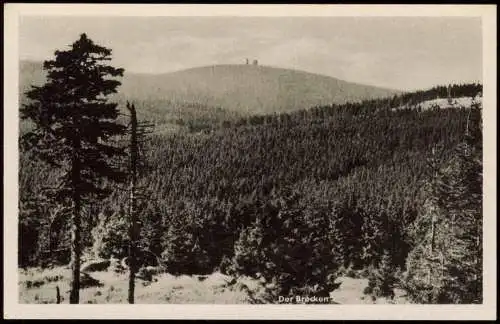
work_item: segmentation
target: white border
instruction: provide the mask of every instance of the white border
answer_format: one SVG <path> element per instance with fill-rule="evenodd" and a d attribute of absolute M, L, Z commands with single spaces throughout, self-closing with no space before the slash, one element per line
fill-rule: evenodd
<path fill-rule="evenodd" d="M 239 319 L 332 319 L 336 320 L 355 319 L 434 319 L 451 320 L 496 319 L 496 120 L 496 5 L 201 5 L 63 4 L 4 4 L 4 13 L 4 176 L 4 317 L 13 319 L 48 318 L 82 318 L 93 319 L 102 318 L 125 319 Z M 189 305 L 185 304 L 139 305 L 37 305 L 18 304 L 17 265 L 18 144 L 18 19 L 20 15 L 71 16 L 360 16 L 482 16 L 483 35 L 484 135 L 484 283 L 484 303 L 480 305 Z"/>

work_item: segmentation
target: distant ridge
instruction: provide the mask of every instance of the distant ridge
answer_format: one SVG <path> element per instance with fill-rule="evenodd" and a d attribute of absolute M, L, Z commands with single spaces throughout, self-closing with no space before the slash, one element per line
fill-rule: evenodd
<path fill-rule="evenodd" d="M 125 73 L 118 95 L 119 99 L 143 102 L 173 102 L 196 103 L 211 107 L 217 107 L 246 114 L 260 113 L 288 112 L 320 105 L 386 97 L 400 92 L 399 91 L 343 81 L 332 77 L 296 70 L 258 65 L 245 65 L 219 65 L 199 67 L 163 74 L 149 74 Z M 20 61 L 20 92 L 27 90 L 31 84 L 41 84 L 44 79 L 41 62 Z"/>

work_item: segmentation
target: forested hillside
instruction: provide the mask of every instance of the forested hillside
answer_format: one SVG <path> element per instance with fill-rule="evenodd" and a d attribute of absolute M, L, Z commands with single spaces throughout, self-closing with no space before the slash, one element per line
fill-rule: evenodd
<path fill-rule="evenodd" d="M 145 165 L 141 171 L 140 186 L 146 190 L 139 210 L 142 223 L 141 248 L 159 257 L 170 273 L 201 274 L 218 270 L 230 274 L 263 275 L 268 281 L 277 283 L 283 295 L 324 282 L 313 292 L 320 294 L 327 290 L 330 279 L 340 268 L 373 269 L 372 273 L 385 273 L 380 280 L 374 275 L 372 282 L 384 292 L 385 279 L 407 269 L 407 255 L 411 255 L 412 265 L 421 262 L 415 251 L 429 227 L 414 228 L 428 212 L 429 186 L 435 182 L 435 170 L 441 170 L 450 177 L 461 172 L 473 173 L 483 166 L 456 162 L 462 143 L 475 147 L 475 156 L 481 160 L 480 109 L 474 105 L 457 109 L 407 109 L 393 110 L 401 101 L 415 103 L 447 94 L 447 87 L 438 87 L 430 90 L 357 103 L 326 105 L 284 114 L 254 116 L 203 122 L 211 131 L 190 133 L 152 134 L 146 142 L 143 154 Z M 53 263 L 44 251 L 62 249 L 69 245 L 65 217 L 51 224 L 55 206 L 44 197 L 44 188 L 55 184 L 57 174 L 35 160 L 30 153 L 21 152 L 20 171 L 20 266 Z M 115 187 L 113 194 L 105 200 L 91 202 L 86 212 L 84 238 L 87 252 L 105 258 L 127 256 L 126 189 Z M 481 85 L 455 85 L 454 95 L 475 97 L 481 90 Z M 444 297 L 438 294 L 441 302 L 477 302 L 475 298 Z M 475 195 L 470 206 L 478 218 L 473 206 L 479 206 L 481 197 Z M 461 183 L 464 196 L 468 191 L 467 183 Z M 441 206 L 441 215 L 446 218 L 446 206 Z M 451 194 L 441 191 L 442 198 Z M 476 128 L 474 136 L 468 132 Z"/>
<path fill-rule="evenodd" d="M 164 99 L 170 98 L 174 101 L 198 102 L 207 105 L 244 113 L 258 113 L 289 112 L 317 105 L 333 103 L 341 104 L 346 102 L 374 98 L 380 98 L 394 94 L 399 91 L 348 82 L 324 75 L 310 73 L 303 71 L 259 65 L 231 65 L 230 64 L 199 67 L 159 75 L 133 74 L 124 79 L 122 96 L 130 100 L 147 100 L 151 98 Z"/>
<path fill-rule="evenodd" d="M 127 100 L 134 102 L 140 108 L 138 112 L 140 118 L 153 121 L 158 129 L 165 130 L 177 129 L 198 130 L 206 129 L 212 121 L 217 123 L 251 115 L 279 112 L 289 112 L 332 103 L 340 104 L 348 102 L 385 97 L 398 93 L 398 91 L 351 83 L 327 76 L 295 70 L 263 66 L 243 65 L 218 65 L 193 68 L 165 74 L 147 74 L 125 73 L 119 92 L 110 97 L 124 106 Z M 46 78 L 41 62 L 21 61 L 19 82 L 20 102 L 25 103 L 25 92 L 32 85 L 42 85 Z"/>

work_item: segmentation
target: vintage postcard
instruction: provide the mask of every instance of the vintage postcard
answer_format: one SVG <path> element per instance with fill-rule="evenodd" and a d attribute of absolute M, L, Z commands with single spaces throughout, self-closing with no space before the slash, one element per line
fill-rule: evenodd
<path fill-rule="evenodd" d="M 28 4 L 5 4 L 4 89 L 4 256 L 4 318 L 271 319 L 495 319 L 496 303 L 496 6 L 489 5 L 208 5 Z"/>

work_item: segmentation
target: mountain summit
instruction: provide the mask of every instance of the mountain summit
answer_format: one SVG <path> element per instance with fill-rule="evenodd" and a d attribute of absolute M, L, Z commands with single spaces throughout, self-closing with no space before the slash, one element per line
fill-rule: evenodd
<path fill-rule="evenodd" d="M 125 72 L 118 96 L 121 99 L 143 102 L 197 103 L 209 107 L 217 107 L 245 114 L 256 114 L 293 111 L 319 105 L 338 104 L 366 99 L 386 97 L 394 94 L 398 91 L 343 81 L 332 77 L 296 70 L 257 65 L 215 65 L 194 68 L 163 74 L 141 74 Z M 20 67 L 20 91 L 24 92 L 31 84 L 38 84 L 43 82 L 44 76 L 41 63 L 22 61 Z"/>
<path fill-rule="evenodd" d="M 216 65 L 214 66 L 198 67 L 171 73 L 157 75 L 137 74 L 130 74 L 125 77 L 122 88 L 122 94 L 128 97 L 140 99 L 155 98 L 168 99 L 174 101 L 194 101 L 211 106 L 218 106 L 225 109 L 238 111 L 244 113 L 261 113 L 284 112 L 307 108 L 312 106 L 383 97 L 396 93 L 396 91 L 346 82 L 332 77 L 295 70 L 256 65 Z"/>

